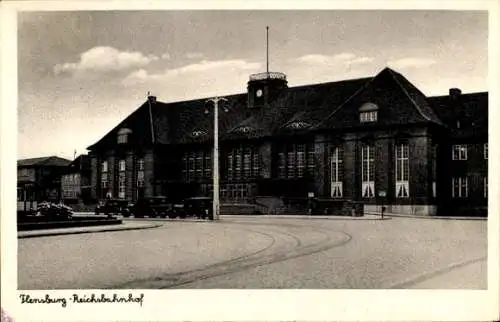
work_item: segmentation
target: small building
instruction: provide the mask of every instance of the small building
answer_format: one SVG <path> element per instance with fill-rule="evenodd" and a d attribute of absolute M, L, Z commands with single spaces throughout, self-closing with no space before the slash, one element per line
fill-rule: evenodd
<path fill-rule="evenodd" d="M 69 160 L 55 156 L 43 157 L 18 160 L 17 165 L 17 193 L 18 209 L 30 208 L 32 206 L 36 206 L 36 203 L 44 200 L 51 201 L 58 201 L 62 198 L 61 189 L 61 177 L 71 160 Z"/>
<path fill-rule="evenodd" d="M 268 72 L 249 76 L 246 93 L 225 96 L 219 114 L 220 172 L 220 196 L 224 202 L 254 202 L 263 197 L 279 201 L 288 198 L 306 198 L 311 195 L 322 198 L 362 201 L 366 210 L 378 210 L 384 204 L 388 211 L 423 215 L 471 213 L 485 213 L 487 202 L 488 112 L 488 96 L 487 92 L 466 94 L 453 87 L 446 96 L 428 97 L 402 75 L 389 67 L 372 77 L 294 87 L 288 87 L 287 76 L 281 73 Z M 134 200 L 139 196 L 191 194 L 212 195 L 213 125 L 213 110 L 204 99 L 164 103 L 151 96 L 141 106 L 97 142 L 88 148 L 92 167 L 91 184 L 93 197 L 103 198 L 107 195 Z"/>
<path fill-rule="evenodd" d="M 62 200 L 68 204 L 75 204 L 80 202 L 87 203 L 91 201 L 90 180 L 91 167 L 90 166 L 90 158 L 86 155 L 80 155 L 68 165 L 61 178 L 61 182 Z"/>

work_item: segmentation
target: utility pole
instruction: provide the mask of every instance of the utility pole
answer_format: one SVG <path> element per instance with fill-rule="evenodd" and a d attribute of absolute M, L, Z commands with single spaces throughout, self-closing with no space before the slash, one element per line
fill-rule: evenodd
<path fill-rule="evenodd" d="M 266 76 L 269 77 L 269 26 L 266 26 Z"/>
<path fill-rule="evenodd" d="M 220 176 L 219 173 L 219 157 L 218 128 L 218 105 L 219 101 L 227 101 L 227 99 L 220 97 L 214 97 L 206 101 L 214 103 L 214 137 L 213 160 L 214 160 L 213 165 L 213 214 L 214 220 L 220 220 L 220 211 L 219 190 L 220 192 L 219 183 Z"/>

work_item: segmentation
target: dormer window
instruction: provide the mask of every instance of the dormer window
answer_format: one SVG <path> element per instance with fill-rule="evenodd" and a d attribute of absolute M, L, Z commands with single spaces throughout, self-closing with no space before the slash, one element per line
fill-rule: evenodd
<path fill-rule="evenodd" d="M 378 118 L 378 107 L 376 104 L 370 103 L 364 103 L 359 109 L 359 113 L 360 121 L 361 123 L 376 122 Z"/>
<path fill-rule="evenodd" d="M 287 126 L 287 127 L 291 129 L 301 129 L 306 128 L 310 126 L 311 125 L 303 121 L 295 121 L 291 123 Z"/>
<path fill-rule="evenodd" d="M 117 140 L 119 145 L 120 144 L 126 144 L 128 141 L 128 135 L 133 132 L 131 130 L 127 128 L 122 128 L 118 133 Z"/>
<path fill-rule="evenodd" d="M 254 128 L 250 126 L 242 126 L 238 127 L 235 131 L 241 133 L 248 133 L 254 131 Z"/>
<path fill-rule="evenodd" d="M 207 134 L 208 133 L 202 130 L 196 130 L 192 132 L 192 137 L 199 137 L 203 136 Z"/>

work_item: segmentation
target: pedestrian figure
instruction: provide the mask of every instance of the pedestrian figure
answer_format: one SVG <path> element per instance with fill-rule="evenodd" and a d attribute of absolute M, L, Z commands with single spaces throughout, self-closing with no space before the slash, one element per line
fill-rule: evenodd
<path fill-rule="evenodd" d="M 384 217 L 384 213 L 386 209 L 385 205 L 384 207 L 383 205 L 381 208 L 381 218 L 383 221 Z"/>

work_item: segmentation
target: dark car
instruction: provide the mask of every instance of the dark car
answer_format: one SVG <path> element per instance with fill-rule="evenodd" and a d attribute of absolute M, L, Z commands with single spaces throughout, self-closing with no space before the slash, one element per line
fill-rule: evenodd
<path fill-rule="evenodd" d="M 146 216 L 153 218 L 159 217 L 164 218 L 169 214 L 172 208 L 172 203 L 167 197 L 161 196 L 156 196 L 158 197 L 139 198 L 135 204 L 130 208 L 130 214 L 137 218 L 142 218 Z"/>
<path fill-rule="evenodd" d="M 207 218 L 213 221 L 213 202 L 212 198 L 208 197 L 195 197 L 189 198 L 184 200 L 184 205 L 183 214 L 181 218 L 191 217 L 195 217 L 203 219 Z"/>
<path fill-rule="evenodd" d="M 108 216 L 117 215 L 122 215 L 125 217 L 129 217 L 129 200 L 123 199 L 107 199 L 102 202 L 96 206 L 95 213 L 97 215 L 104 214 Z"/>

